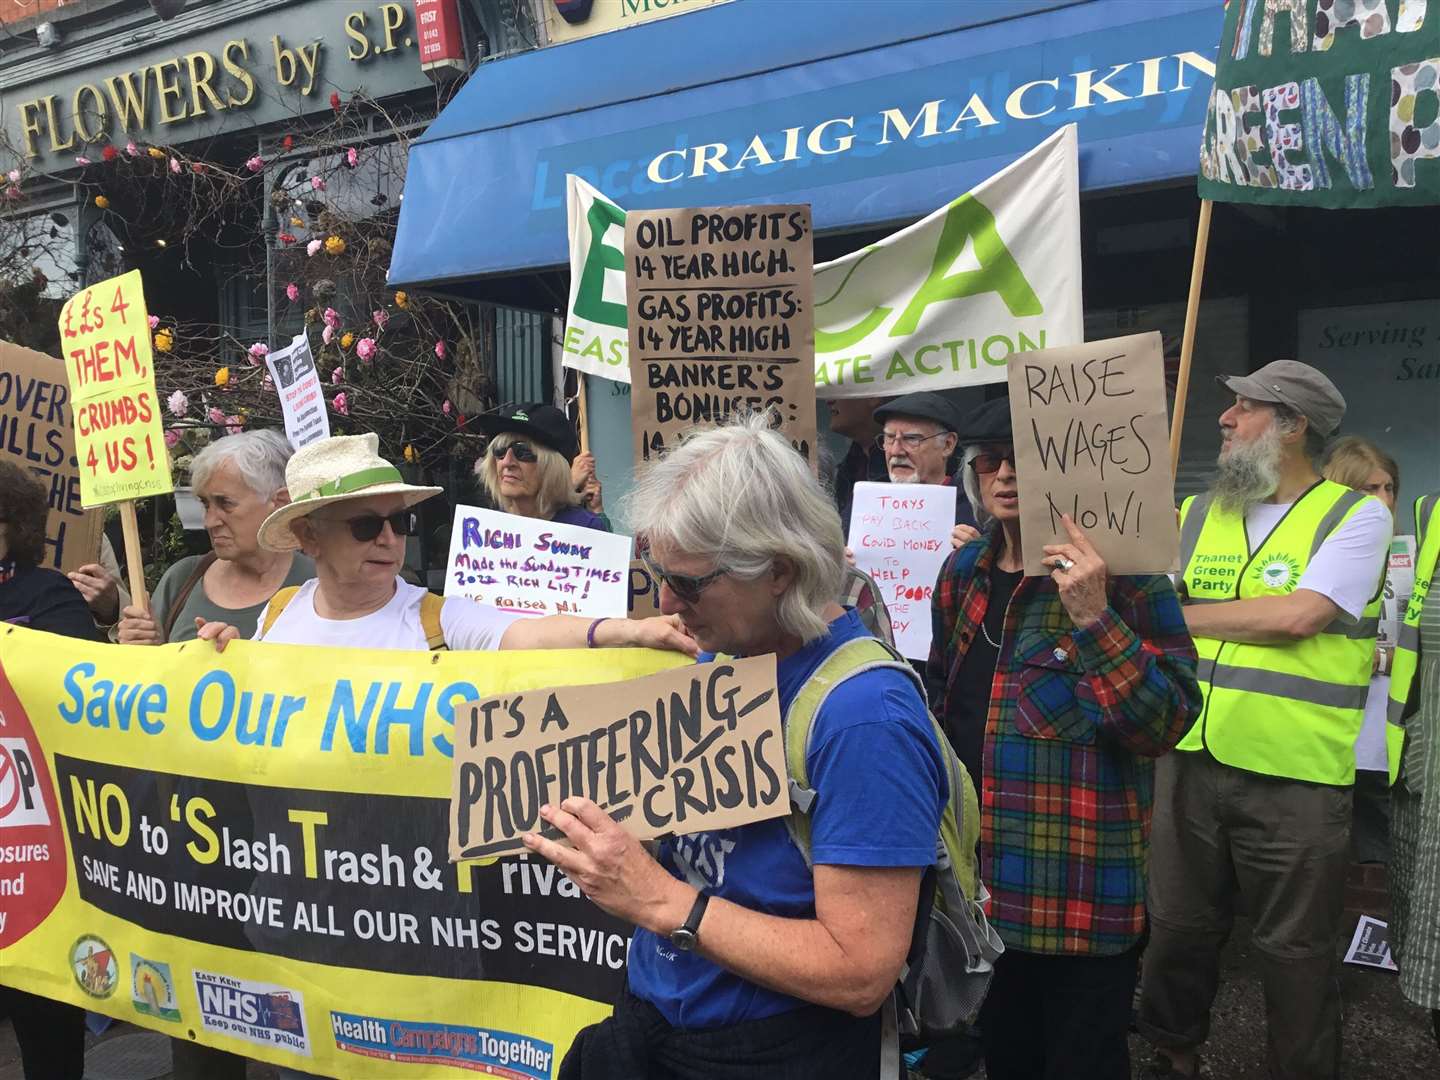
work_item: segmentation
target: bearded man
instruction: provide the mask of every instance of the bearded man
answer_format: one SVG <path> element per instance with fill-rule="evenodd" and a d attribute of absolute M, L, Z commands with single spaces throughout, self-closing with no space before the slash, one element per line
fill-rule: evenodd
<path fill-rule="evenodd" d="M 1157 767 L 1149 893 L 1151 936 L 1144 958 L 1139 1028 L 1159 1051 L 1149 1077 L 1195 1077 L 1219 975 L 1219 951 L 1230 930 L 1236 890 L 1243 894 L 1261 964 L 1267 1006 L 1269 1074 L 1279 1080 L 1324 1080 L 1340 1075 L 1340 1004 L 1335 943 L 1341 925 L 1355 760 L 1353 746 L 1362 725 L 1392 521 L 1381 501 L 1320 478 L 1314 464 L 1344 415 L 1345 401 L 1327 377 L 1305 364 L 1280 359 L 1249 375 L 1219 379 L 1237 398 L 1220 418 L 1222 441 L 1217 477 L 1209 493 L 1185 500 L 1181 520 L 1181 592 L 1187 624 L 1197 648 L 1204 707 L 1188 734 Z"/>

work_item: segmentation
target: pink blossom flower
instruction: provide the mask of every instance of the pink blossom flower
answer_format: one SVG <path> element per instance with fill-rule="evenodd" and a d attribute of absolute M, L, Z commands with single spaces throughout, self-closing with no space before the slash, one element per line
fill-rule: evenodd
<path fill-rule="evenodd" d="M 372 319 L 377 327 L 378 331 L 383 332 L 390 318 L 389 313 L 384 309 L 377 309 L 372 312 Z"/>
<path fill-rule="evenodd" d="M 343 382 L 344 374 L 343 367 L 338 366 L 333 369 L 331 376 L 331 381 L 333 385 L 338 385 Z"/>
<path fill-rule="evenodd" d="M 309 179 L 313 191 L 322 191 L 326 189 L 326 181 L 321 177 L 313 176 Z"/>
<path fill-rule="evenodd" d="M 261 363 L 269 351 L 268 346 L 261 342 L 255 342 L 247 349 L 252 365 L 257 366 Z"/>
<path fill-rule="evenodd" d="M 373 338 L 365 337 L 358 340 L 355 347 L 356 353 L 359 358 L 364 361 L 370 361 L 375 355 L 377 351 L 376 343 Z"/>
<path fill-rule="evenodd" d="M 328 307 L 324 310 L 322 318 L 325 324 L 330 327 L 338 329 L 340 325 L 340 317 L 338 312 L 332 307 Z"/>
<path fill-rule="evenodd" d="M 16 168 L 11 170 L 7 173 L 7 177 L 12 184 L 18 184 L 22 177 L 20 169 Z"/>
<path fill-rule="evenodd" d="M 182 436 L 181 430 L 177 428 L 169 428 L 164 431 L 164 439 L 166 447 L 172 449 L 179 443 Z"/>
<path fill-rule="evenodd" d="M 438 359 L 445 359 L 447 352 L 445 342 L 442 340 L 437 340 L 434 346 L 434 352 Z"/>
<path fill-rule="evenodd" d="M 140 150 L 137 144 L 132 141 L 128 141 L 125 147 L 125 151 L 128 156 L 133 157 L 139 156 Z"/>
<path fill-rule="evenodd" d="M 253 173 L 257 173 L 263 170 L 264 166 L 263 158 L 258 155 L 249 158 L 246 162 L 246 166 L 249 171 Z"/>
<path fill-rule="evenodd" d="M 83 155 L 78 155 L 74 158 L 77 165 L 83 166 L 87 166 L 92 163 L 90 159 Z"/>
<path fill-rule="evenodd" d="M 449 399 L 445 399 L 442 403 L 442 413 L 448 417 L 452 411 L 452 404 Z"/>
<path fill-rule="evenodd" d="M 11 200 L 18 199 L 22 193 L 21 188 L 17 185 L 11 185 L 7 186 L 5 193 L 6 197 Z"/>
<path fill-rule="evenodd" d="M 313 239 L 307 243 L 306 249 L 307 256 L 313 257 L 323 248 L 323 241 L 319 239 Z"/>
<path fill-rule="evenodd" d="M 358 163 L 358 153 L 356 149 L 352 147 L 347 149 L 345 153 L 346 162 L 350 168 L 355 168 Z"/>
<path fill-rule="evenodd" d="M 348 416 L 349 414 L 349 406 L 347 394 L 343 391 L 336 394 L 333 400 L 333 407 L 338 414 Z"/>
<path fill-rule="evenodd" d="M 176 390 L 167 398 L 167 407 L 172 416 L 178 418 L 183 417 L 187 414 L 189 407 L 189 400 L 183 391 Z"/>
<path fill-rule="evenodd" d="M 183 171 L 180 163 L 176 158 L 172 157 L 169 160 L 169 168 L 171 173 L 175 174 L 179 174 Z"/>
<path fill-rule="evenodd" d="M 225 418 L 226 424 L 226 432 L 230 435 L 237 435 L 243 432 L 244 428 L 244 422 L 241 416 L 235 415 L 230 415 Z"/>
<path fill-rule="evenodd" d="M 207 412 L 207 417 L 212 424 L 221 424 L 225 423 L 226 417 L 222 410 L 212 405 Z"/>
<path fill-rule="evenodd" d="M 150 329 L 153 330 L 159 326 L 159 317 L 155 315 L 148 315 L 148 324 Z"/>
<path fill-rule="evenodd" d="M 287 298 L 290 302 L 297 302 L 300 298 L 300 291 L 298 286 L 295 282 L 291 282 L 286 285 L 285 291 Z"/>
<path fill-rule="evenodd" d="M 322 338 L 323 344 L 327 346 L 332 343 L 335 333 L 335 328 L 331 325 L 326 325 L 322 331 Z"/>

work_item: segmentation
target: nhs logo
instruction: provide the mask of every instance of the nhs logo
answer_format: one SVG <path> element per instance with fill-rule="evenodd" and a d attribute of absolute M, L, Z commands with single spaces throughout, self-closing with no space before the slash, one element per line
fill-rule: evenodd
<path fill-rule="evenodd" d="M 224 975 L 195 970 L 193 976 L 204 1030 L 229 1036 L 259 1045 L 284 1049 L 305 1056 L 312 1055 L 305 1025 L 303 994 L 285 987 L 239 979 Z"/>

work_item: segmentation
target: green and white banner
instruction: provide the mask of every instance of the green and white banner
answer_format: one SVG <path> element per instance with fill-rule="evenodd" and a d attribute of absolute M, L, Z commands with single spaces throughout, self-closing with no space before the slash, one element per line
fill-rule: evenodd
<path fill-rule="evenodd" d="M 929 216 L 873 245 L 816 268 L 816 393 L 821 399 L 888 395 L 1004 381 L 1010 354 L 1083 342 L 1077 140 L 1074 124 L 1061 128 L 1025 156 Z M 617 381 L 629 381 L 623 245 L 625 211 L 576 175 L 568 180 L 571 287 L 563 350 L 565 366 Z"/>

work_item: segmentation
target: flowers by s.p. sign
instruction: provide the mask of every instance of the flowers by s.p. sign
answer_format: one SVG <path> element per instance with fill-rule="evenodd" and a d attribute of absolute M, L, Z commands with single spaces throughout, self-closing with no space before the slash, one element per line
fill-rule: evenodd
<path fill-rule="evenodd" d="M 912 391 L 1004 381 L 1009 355 L 1083 341 L 1076 134 L 1068 124 L 1016 162 L 920 221 L 871 246 L 815 268 L 815 385 L 819 398 L 893 395 Z M 564 349 L 565 366 L 619 381 L 629 381 L 623 242 L 625 211 L 577 176 L 568 177 L 571 285 Z"/>
<path fill-rule="evenodd" d="M 1436 39 L 1440 14 L 1424 0 L 1232 0 L 1227 9 L 1202 143 L 1199 195 L 1219 201 L 1362 208 L 1440 203 L 1440 48 Z"/>

